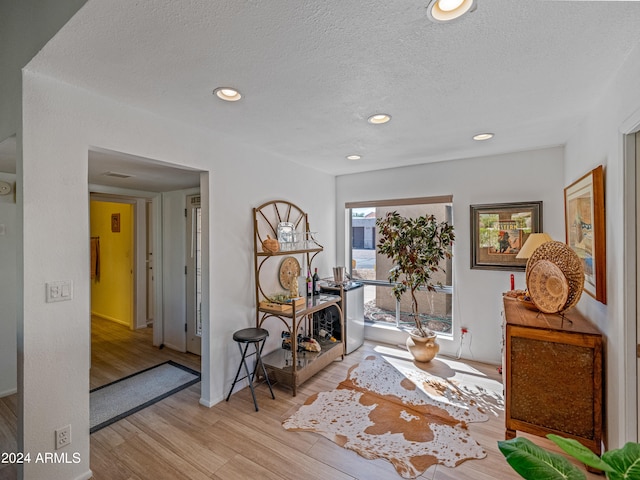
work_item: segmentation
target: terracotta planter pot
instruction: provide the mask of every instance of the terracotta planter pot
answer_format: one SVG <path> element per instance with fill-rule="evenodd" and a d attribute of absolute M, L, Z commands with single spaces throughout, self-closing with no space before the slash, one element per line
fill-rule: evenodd
<path fill-rule="evenodd" d="M 426 337 L 410 334 L 406 342 L 406 346 L 417 362 L 429 362 L 435 357 L 439 350 L 439 346 L 436 342 L 436 334 L 434 333 L 431 335 Z"/>

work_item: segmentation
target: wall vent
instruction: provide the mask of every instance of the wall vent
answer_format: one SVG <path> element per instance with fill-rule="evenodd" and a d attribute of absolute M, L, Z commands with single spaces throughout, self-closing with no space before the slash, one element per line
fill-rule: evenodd
<path fill-rule="evenodd" d="M 130 178 L 134 176 L 132 175 L 131 175 L 123 173 L 109 171 L 102 174 L 105 176 L 108 176 L 118 178 Z"/>

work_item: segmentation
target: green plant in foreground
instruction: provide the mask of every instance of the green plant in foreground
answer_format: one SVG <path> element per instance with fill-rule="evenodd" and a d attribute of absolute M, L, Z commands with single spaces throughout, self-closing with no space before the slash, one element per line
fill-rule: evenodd
<path fill-rule="evenodd" d="M 547 451 L 525 438 L 517 438 L 498 442 L 498 447 L 511 467 L 524 478 L 528 480 L 585 480 L 586 476 L 583 471 L 559 454 Z M 550 433 L 547 437 L 555 443 L 565 452 L 590 467 L 603 471 L 609 480 L 640 480 L 640 443 L 626 443 L 624 447 L 606 452 L 600 457 L 595 454 L 576 440 L 564 438 Z"/>

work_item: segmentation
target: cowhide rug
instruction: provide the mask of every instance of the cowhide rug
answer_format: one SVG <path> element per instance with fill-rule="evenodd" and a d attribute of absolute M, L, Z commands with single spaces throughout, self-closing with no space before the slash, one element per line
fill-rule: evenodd
<path fill-rule="evenodd" d="M 310 397 L 300 409 L 282 424 L 285 429 L 295 431 L 311 431 L 321 434 L 341 446 L 353 450 L 367 459 L 383 458 L 392 463 L 399 475 L 405 478 L 416 478 L 432 465 L 438 463 L 452 468 L 466 459 L 484 458 L 487 452 L 468 434 L 466 423 L 487 421 L 488 417 L 470 396 L 456 385 L 426 372 L 408 368 L 400 370 L 378 355 L 370 355 L 358 365 L 351 368 L 347 378 L 333 391 L 321 392 Z"/>

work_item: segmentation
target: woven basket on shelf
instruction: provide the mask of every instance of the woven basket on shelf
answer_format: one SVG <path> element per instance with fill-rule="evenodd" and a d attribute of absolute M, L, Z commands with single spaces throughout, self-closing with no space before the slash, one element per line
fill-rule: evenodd
<path fill-rule="evenodd" d="M 557 241 L 551 241 L 543 244 L 535 250 L 528 260 L 526 270 L 526 282 L 529 289 L 530 277 L 535 291 L 529 291 L 533 301 L 540 307 L 537 302 L 543 304 L 544 308 L 552 310 L 559 305 L 559 301 L 564 297 L 560 283 L 565 281 L 559 276 L 557 268 L 565 278 L 568 289 L 566 300 L 563 306 L 554 311 L 542 310 L 548 313 L 555 313 L 564 311 L 574 306 L 578 301 L 582 293 L 584 285 L 584 271 L 582 263 L 576 253 L 567 244 Z M 546 261 L 556 266 L 556 270 L 547 264 L 535 265 L 540 261 Z M 555 291 L 544 291 L 546 282 Z M 554 278 L 551 280 L 541 281 L 545 279 Z M 535 301 L 538 296 L 538 302 Z"/>

